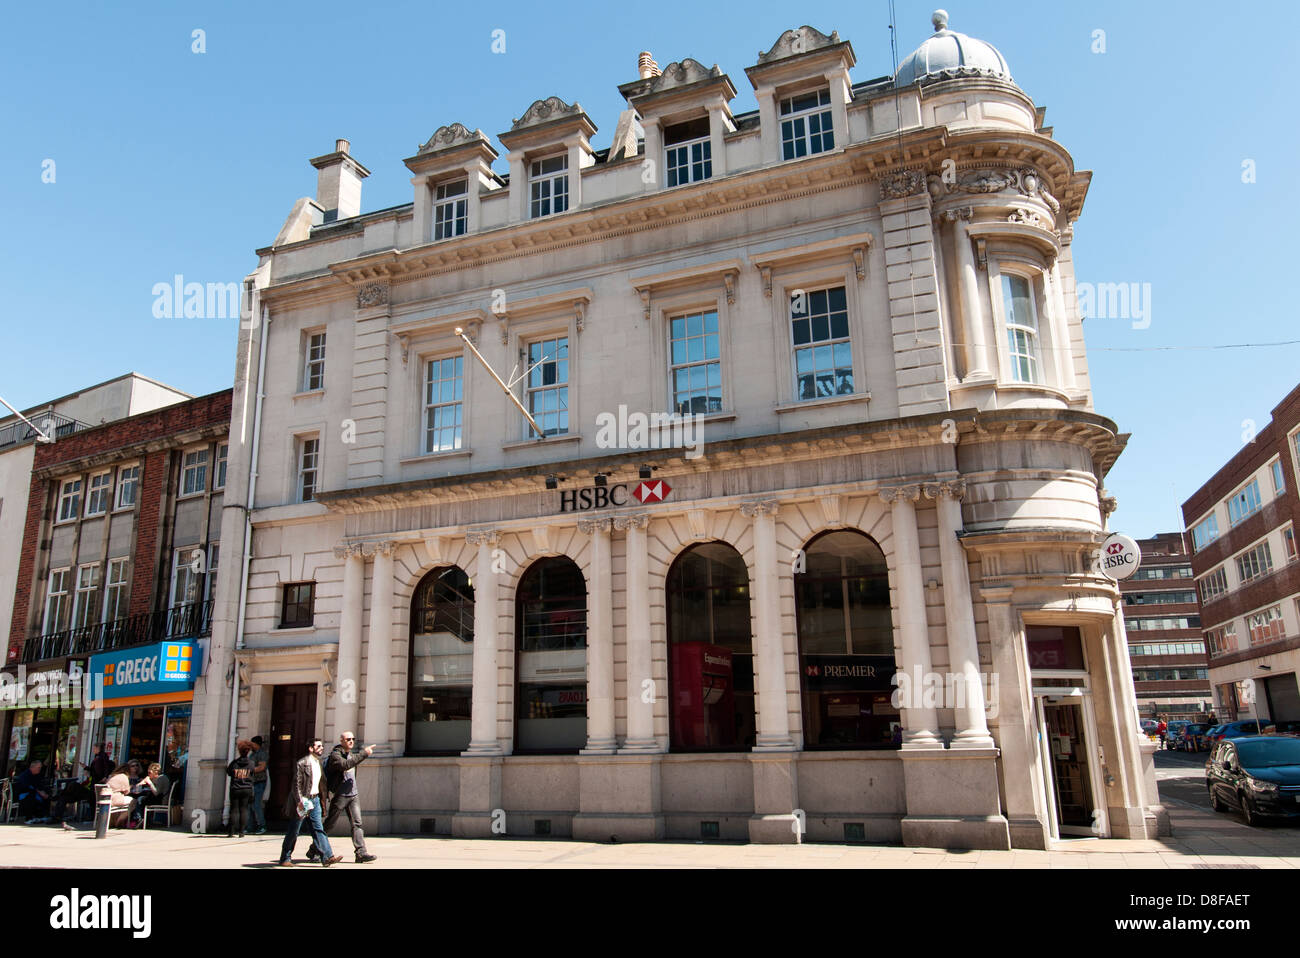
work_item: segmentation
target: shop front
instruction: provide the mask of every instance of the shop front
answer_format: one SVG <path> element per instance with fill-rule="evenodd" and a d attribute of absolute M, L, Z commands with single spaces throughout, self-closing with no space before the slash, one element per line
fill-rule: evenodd
<path fill-rule="evenodd" d="M 87 669 L 93 681 L 103 682 L 102 710 L 84 732 L 86 741 L 101 746 L 116 766 L 135 758 L 145 767 L 157 761 L 173 783 L 179 783 L 176 801 L 183 799 L 184 778 L 189 750 L 189 737 L 194 685 L 202 667 L 202 648 L 196 640 L 178 640 L 93 656 Z"/>
<path fill-rule="evenodd" d="M 80 770 L 80 764 L 89 760 L 83 752 L 83 717 L 92 713 L 87 708 L 91 694 L 86 682 L 88 661 L 84 658 L 59 658 L 26 665 L 9 666 L 0 673 L 0 721 L 8 745 L 4 762 L 4 774 L 20 771 L 33 761 L 39 759 L 55 778 L 76 775 Z"/>

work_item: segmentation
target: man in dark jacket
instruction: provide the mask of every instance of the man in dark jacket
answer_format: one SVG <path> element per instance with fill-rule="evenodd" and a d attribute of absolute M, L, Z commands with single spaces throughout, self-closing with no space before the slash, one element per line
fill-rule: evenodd
<path fill-rule="evenodd" d="M 308 754 L 298 761 L 295 768 L 293 788 L 286 799 L 285 813 L 289 820 L 289 825 L 278 861 L 278 865 L 289 866 L 293 864 L 291 856 L 304 820 L 310 821 L 316 848 L 322 859 L 322 864 L 327 867 L 340 861 L 342 856 L 334 855 L 322 826 L 321 815 L 321 797 L 327 797 L 326 786 L 319 759 L 325 750 L 321 739 L 317 738 L 310 743 Z"/>
<path fill-rule="evenodd" d="M 368 746 L 363 750 L 353 753 L 356 738 L 350 730 L 340 736 L 340 744 L 335 746 L 330 755 L 325 772 L 326 786 L 330 794 L 329 814 L 324 823 L 326 833 L 345 810 L 350 820 L 356 863 L 371 863 L 378 857 L 369 853 L 366 848 L 354 768 L 373 753 L 373 746 Z M 307 857 L 313 857 L 310 849 Z"/>
<path fill-rule="evenodd" d="M 19 804 L 20 812 L 30 825 L 45 822 L 49 811 L 50 787 L 42 773 L 43 765 L 42 760 L 36 759 L 31 762 L 26 770 L 15 777 L 12 787 L 14 796 Z"/>

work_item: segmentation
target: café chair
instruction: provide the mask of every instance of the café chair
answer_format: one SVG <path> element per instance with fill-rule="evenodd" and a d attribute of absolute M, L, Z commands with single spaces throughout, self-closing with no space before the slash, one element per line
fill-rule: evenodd
<path fill-rule="evenodd" d="M 172 820 L 171 810 L 178 783 L 171 783 L 166 804 L 145 805 L 142 824 L 143 830 L 147 830 L 151 814 L 163 814 L 165 818 L 164 828 L 169 827 Z"/>
<path fill-rule="evenodd" d="M 18 808 L 13 799 L 11 780 L 7 779 L 0 783 L 0 822 L 9 823 L 17 816 Z"/>

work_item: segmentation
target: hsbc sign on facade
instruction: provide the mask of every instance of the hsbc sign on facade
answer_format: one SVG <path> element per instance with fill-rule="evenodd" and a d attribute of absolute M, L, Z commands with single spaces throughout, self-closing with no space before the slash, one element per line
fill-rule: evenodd
<path fill-rule="evenodd" d="M 1126 579 L 1136 572 L 1140 564 L 1141 554 L 1137 543 L 1130 537 L 1120 534 L 1113 534 L 1105 540 L 1098 555 L 1098 564 L 1101 572 L 1108 577 L 1117 580 Z"/>
<path fill-rule="evenodd" d="M 661 480 L 641 481 L 629 490 L 628 483 L 609 486 L 595 486 L 581 489 L 563 490 L 560 494 L 560 513 L 624 506 L 633 500 L 642 504 L 646 504 L 664 501 L 671 491 L 671 487 Z"/>

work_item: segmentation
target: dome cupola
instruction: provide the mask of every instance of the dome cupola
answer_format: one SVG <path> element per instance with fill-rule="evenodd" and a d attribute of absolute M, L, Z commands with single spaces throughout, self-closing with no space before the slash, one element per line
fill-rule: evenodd
<path fill-rule="evenodd" d="M 989 77 L 1012 82 L 1009 65 L 999 51 L 991 44 L 948 29 L 948 13 L 938 9 L 931 17 L 936 32 L 901 63 L 895 76 L 895 87 L 904 87 L 918 82 L 922 83 L 961 77 Z"/>

